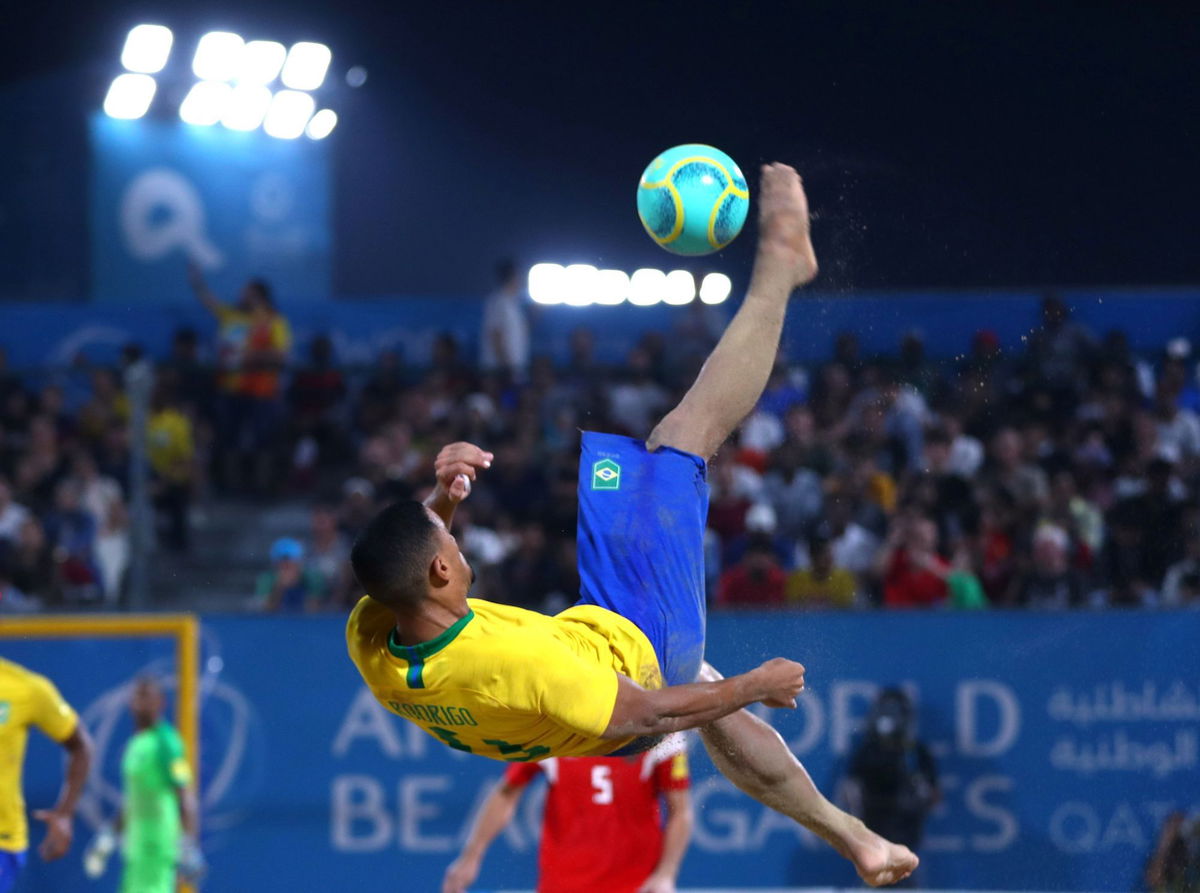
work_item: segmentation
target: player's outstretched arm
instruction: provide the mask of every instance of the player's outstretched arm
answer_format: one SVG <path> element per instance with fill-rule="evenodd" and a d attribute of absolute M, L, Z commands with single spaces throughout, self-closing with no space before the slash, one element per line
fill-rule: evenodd
<path fill-rule="evenodd" d="M 494 839 L 511 821 L 523 791 L 523 787 L 515 787 L 503 779 L 495 787 L 482 807 L 460 856 L 447 868 L 442 885 L 442 893 L 465 893 L 478 876 L 482 862 L 488 848 Z"/>
<path fill-rule="evenodd" d="M 47 833 L 39 847 L 39 853 L 45 861 L 52 861 L 64 857 L 70 848 L 73 836 L 73 822 L 76 808 L 90 770 L 93 748 L 91 738 L 80 722 L 71 735 L 60 743 L 67 753 L 67 766 L 65 780 L 60 798 L 53 808 L 35 811 L 33 817 L 47 824 Z"/>
<path fill-rule="evenodd" d="M 435 460 L 436 487 L 424 504 L 441 518 L 447 528 L 451 526 L 455 509 L 471 492 L 471 482 L 475 480 L 478 470 L 489 468 L 494 456 L 476 445 L 464 442 L 457 442 L 445 446 L 440 450 Z"/>
<path fill-rule="evenodd" d="M 618 676 L 618 694 L 612 717 L 602 737 L 612 739 L 660 735 L 701 727 L 757 701 L 776 708 L 795 708 L 795 698 L 804 688 L 804 666 L 790 660 L 776 658 L 745 674 L 717 681 L 693 683 L 654 690 L 645 689 L 626 677 Z"/>

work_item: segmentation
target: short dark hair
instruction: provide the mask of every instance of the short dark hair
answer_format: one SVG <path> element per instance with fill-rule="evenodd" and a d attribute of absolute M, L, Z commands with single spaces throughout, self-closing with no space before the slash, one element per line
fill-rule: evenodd
<path fill-rule="evenodd" d="M 412 607 L 424 597 L 429 564 L 436 550 L 436 527 L 422 503 L 404 499 L 380 511 L 359 534 L 353 546 L 350 557 L 354 573 L 362 589 L 374 599 L 390 607 Z"/>

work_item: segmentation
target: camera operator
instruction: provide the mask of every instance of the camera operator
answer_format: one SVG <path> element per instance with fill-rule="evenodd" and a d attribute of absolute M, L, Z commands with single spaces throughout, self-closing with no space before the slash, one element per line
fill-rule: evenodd
<path fill-rule="evenodd" d="M 916 720 L 912 703 L 906 693 L 897 688 L 887 688 L 879 694 L 869 714 L 865 736 L 852 756 L 847 777 L 847 794 L 853 811 L 874 831 L 918 851 L 926 816 L 940 799 L 936 764 L 927 747 L 916 738 Z M 901 886 L 914 886 L 910 878 Z"/>

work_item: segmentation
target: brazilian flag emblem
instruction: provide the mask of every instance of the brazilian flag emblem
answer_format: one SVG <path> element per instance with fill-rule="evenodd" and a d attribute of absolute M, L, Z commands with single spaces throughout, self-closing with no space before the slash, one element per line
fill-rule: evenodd
<path fill-rule="evenodd" d="M 620 486 L 621 468 L 615 461 L 606 458 L 595 462 L 592 468 L 592 478 L 591 489 L 596 490 L 619 490 Z"/>

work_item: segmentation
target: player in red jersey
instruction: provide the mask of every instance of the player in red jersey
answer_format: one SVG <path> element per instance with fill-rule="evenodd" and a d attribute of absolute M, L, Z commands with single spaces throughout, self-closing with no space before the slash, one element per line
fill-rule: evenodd
<path fill-rule="evenodd" d="M 551 758 L 541 762 L 513 763 L 484 804 L 460 857 L 447 869 L 441 893 L 463 893 L 478 875 L 488 845 L 509 824 L 526 786 L 541 773 L 550 783 L 543 820 L 537 893 L 674 893 L 678 870 L 691 835 L 692 817 L 689 774 L 682 740 L 666 743 L 638 757 Z M 661 820 L 659 797 L 665 799 L 667 816 L 665 826 Z"/>

